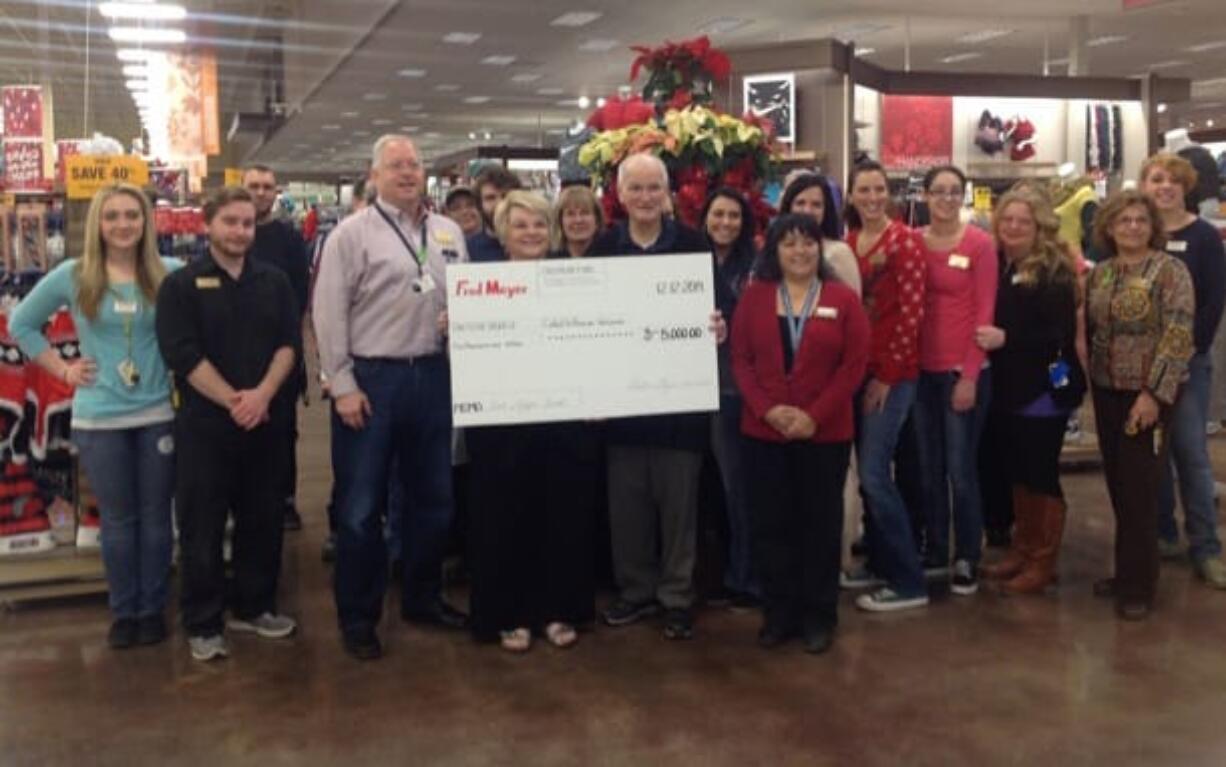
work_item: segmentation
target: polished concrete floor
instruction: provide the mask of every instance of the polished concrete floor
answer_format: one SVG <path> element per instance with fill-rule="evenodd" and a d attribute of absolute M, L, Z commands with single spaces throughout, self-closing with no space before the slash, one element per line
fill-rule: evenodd
<path fill-rule="evenodd" d="M 654 625 L 596 630 L 567 652 L 538 643 L 525 657 L 457 636 L 384 621 L 385 658 L 377 663 L 353 662 L 342 652 L 336 630 L 327 568 L 319 560 L 328 469 L 323 411 L 317 404 L 304 413 L 300 504 L 308 520 L 305 530 L 287 535 L 282 607 L 301 619 L 301 633 L 282 643 L 232 636 L 232 658 L 212 664 L 192 662 L 181 634 L 159 647 L 113 652 L 104 645 L 108 615 L 101 600 L 31 605 L 0 615 L 0 765 L 287 764 L 682 765 L 1226 765 L 1226 598 L 1196 583 L 1186 564 L 1164 564 L 1157 610 L 1145 624 L 1122 624 L 1090 591 L 1091 581 L 1108 571 L 1111 524 L 1100 474 L 1069 475 L 1066 484 L 1073 510 L 1064 548 L 1061 592 L 1055 597 L 1005 599 L 991 594 L 940 598 L 927 610 L 888 616 L 858 614 L 846 598 L 838 642 L 828 656 L 808 657 L 794 644 L 769 653 L 755 647 L 756 614 L 714 610 L 701 611 L 694 642 L 667 643 Z M 1226 471 L 1226 438 L 1214 444 L 1215 464 Z"/>

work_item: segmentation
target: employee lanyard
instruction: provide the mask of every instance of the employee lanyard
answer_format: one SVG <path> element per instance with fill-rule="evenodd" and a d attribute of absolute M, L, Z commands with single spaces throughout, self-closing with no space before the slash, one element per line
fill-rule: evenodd
<path fill-rule="evenodd" d="M 794 312 L 790 297 L 785 284 L 781 283 L 778 288 L 781 301 L 784 307 L 788 323 L 791 348 L 794 355 L 798 352 L 805 325 L 820 297 L 821 289 L 821 281 L 815 277 L 807 292 L 801 312 L 798 317 Z"/>
<path fill-rule="evenodd" d="M 412 257 L 419 270 L 419 276 L 424 275 L 424 266 L 427 256 L 425 252 L 427 232 L 426 221 L 428 215 L 423 213 L 420 239 L 423 250 L 423 255 L 419 255 L 417 251 L 405 236 L 401 229 L 385 211 L 375 202 L 374 207 L 395 233 Z"/>

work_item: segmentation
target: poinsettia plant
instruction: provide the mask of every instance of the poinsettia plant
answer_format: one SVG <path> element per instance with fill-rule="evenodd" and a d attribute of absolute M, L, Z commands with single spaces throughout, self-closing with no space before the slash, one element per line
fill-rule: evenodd
<path fill-rule="evenodd" d="M 592 115 L 587 124 L 599 131 L 580 148 L 578 161 L 604 189 L 605 212 L 611 221 L 621 217 L 615 190 L 616 168 L 627 155 L 647 151 L 656 154 L 667 164 L 675 191 L 676 214 L 685 223 L 696 227 L 708 191 L 716 185 L 732 186 L 746 195 L 760 220 L 756 223 L 762 228 L 771 210 L 761 196 L 762 182 L 771 176 L 778 151 L 770 121 L 749 114 L 739 119 L 710 107 L 713 84 L 727 79 L 731 66 L 727 56 L 703 38 L 651 48 L 637 45 L 631 49 L 639 54 L 631 66 L 631 81 L 644 70 L 649 74 L 641 99 L 611 101 Z"/>

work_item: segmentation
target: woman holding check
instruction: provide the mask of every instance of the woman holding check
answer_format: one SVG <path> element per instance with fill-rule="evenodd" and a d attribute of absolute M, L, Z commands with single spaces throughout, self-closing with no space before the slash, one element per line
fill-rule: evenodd
<path fill-rule="evenodd" d="M 765 616 L 758 640 L 763 647 L 774 647 L 800 632 L 807 652 L 823 653 L 831 646 L 836 625 L 843 518 L 842 494 L 848 468 L 853 430 L 853 396 L 863 379 L 868 358 L 869 322 L 853 289 L 830 279 L 822 257 L 822 231 L 811 216 L 784 214 L 771 225 L 756 280 L 747 286 L 738 306 L 731 335 L 733 371 L 744 401 L 742 418 L 749 496 L 756 515 L 753 527 L 757 565 L 763 591 Z"/>

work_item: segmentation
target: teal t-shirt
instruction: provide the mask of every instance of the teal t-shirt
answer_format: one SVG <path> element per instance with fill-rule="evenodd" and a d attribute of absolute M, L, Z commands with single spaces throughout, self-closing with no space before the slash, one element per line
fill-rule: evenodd
<path fill-rule="evenodd" d="M 135 283 L 112 285 L 104 296 L 96 320 L 89 321 L 77 306 L 76 259 L 68 259 L 44 276 L 15 309 L 10 318 L 10 332 L 26 355 L 33 359 L 50 346 L 42 331 L 49 318 L 62 307 L 68 306 L 77 331 L 81 354 L 96 361 L 97 371 L 94 385 L 77 387 L 73 400 L 73 417 L 94 421 L 127 416 L 170 402 L 169 376 L 158 347 L 155 328 L 155 303 L 147 300 Z M 119 374 L 119 364 L 130 356 L 140 374 L 139 382 L 133 387 L 126 386 Z M 163 258 L 166 269 L 172 271 L 182 266 L 180 260 Z M 129 321 L 131 325 L 130 342 L 125 326 Z"/>

